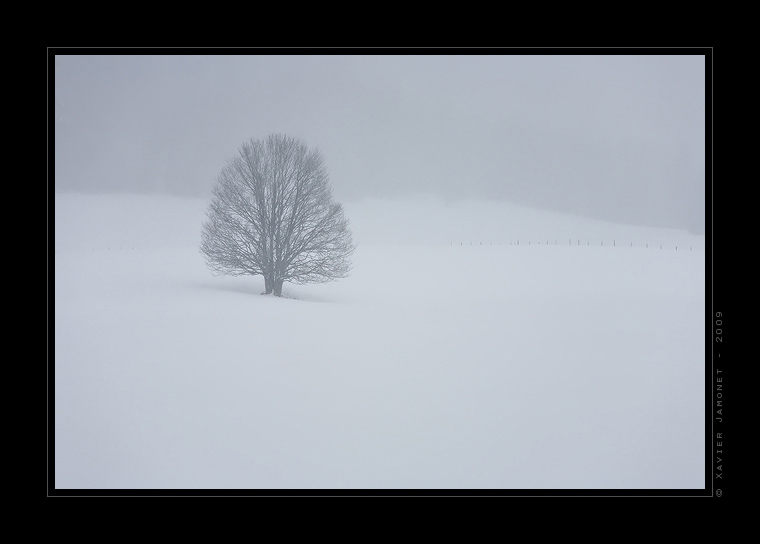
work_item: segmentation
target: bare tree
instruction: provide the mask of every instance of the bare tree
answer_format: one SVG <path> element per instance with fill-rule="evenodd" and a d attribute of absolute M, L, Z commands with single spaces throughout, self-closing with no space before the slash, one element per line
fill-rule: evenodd
<path fill-rule="evenodd" d="M 209 268 L 216 274 L 233 275 L 263 275 L 265 282 L 265 293 L 281 296 L 283 282 L 287 281 L 296 284 L 320 283 L 346 277 L 351 269 L 350 258 L 355 248 L 342 206 L 333 201 L 323 157 L 317 149 L 309 150 L 303 141 L 275 133 L 264 140 L 251 140 L 242 145 L 238 156 L 230 160 L 220 173 L 201 233 L 201 251 Z"/>

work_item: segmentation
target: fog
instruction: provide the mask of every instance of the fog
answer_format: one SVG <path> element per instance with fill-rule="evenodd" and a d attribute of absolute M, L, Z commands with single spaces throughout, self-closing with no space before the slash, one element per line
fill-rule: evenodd
<path fill-rule="evenodd" d="M 433 195 L 448 202 L 470 199 L 510 202 L 632 225 L 688 229 L 704 233 L 706 72 L 704 55 L 516 55 L 512 49 L 501 55 L 274 55 L 255 49 L 248 55 L 122 55 L 118 54 L 93 55 L 85 48 L 72 55 L 54 55 L 55 192 L 144 193 L 207 197 L 220 170 L 246 140 L 278 132 L 298 137 L 323 151 L 336 199 L 351 201 L 373 198 L 399 199 L 421 194 Z"/>

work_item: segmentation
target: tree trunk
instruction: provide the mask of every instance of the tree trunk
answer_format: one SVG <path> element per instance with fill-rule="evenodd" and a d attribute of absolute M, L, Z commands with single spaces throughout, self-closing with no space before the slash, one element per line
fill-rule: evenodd
<path fill-rule="evenodd" d="M 264 276 L 265 282 L 265 293 L 263 294 L 271 294 L 273 290 L 273 286 L 274 282 L 270 275 L 266 275 Z"/>
<path fill-rule="evenodd" d="M 282 290 L 283 280 L 279 279 L 281 280 L 276 280 L 275 279 L 273 288 L 274 292 L 274 295 L 280 297 L 282 296 Z"/>

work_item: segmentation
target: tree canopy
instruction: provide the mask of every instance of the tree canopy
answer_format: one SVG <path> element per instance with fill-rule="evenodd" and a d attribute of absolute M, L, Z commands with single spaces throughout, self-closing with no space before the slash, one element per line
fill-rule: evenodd
<path fill-rule="evenodd" d="M 265 292 L 281 296 L 283 281 L 299 284 L 319 283 L 347 277 L 351 268 L 350 257 L 355 249 L 349 227 L 341 205 L 333 201 L 329 180 L 323 157 L 318 149 L 309 149 L 303 141 L 282 134 L 274 134 L 263 140 L 252 139 L 242 145 L 237 156 L 229 160 L 219 175 L 202 229 L 201 252 L 205 257 L 207 265 L 214 273 L 228 275 L 263 275 L 265 282 Z"/>

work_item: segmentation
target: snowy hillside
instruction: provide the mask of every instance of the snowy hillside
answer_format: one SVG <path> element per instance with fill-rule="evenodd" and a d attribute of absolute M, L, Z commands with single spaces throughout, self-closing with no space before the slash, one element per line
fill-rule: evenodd
<path fill-rule="evenodd" d="M 687 232 L 618 225 L 491 202 L 444 203 L 428 197 L 401 202 L 371 200 L 344 204 L 358 246 L 351 277 L 332 284 L 284 287 L 287 298 L 262 297 L 263 279 L 214 277 L 205 267 L 198 248 L 207 201 L 155 196 L 93 196 L 61 194 L 55 196 L 54 278 L 55 484 L 57 488 L 585 489 L 697 489 L 705 487 L 705 250 L 705 239 Z"/>

